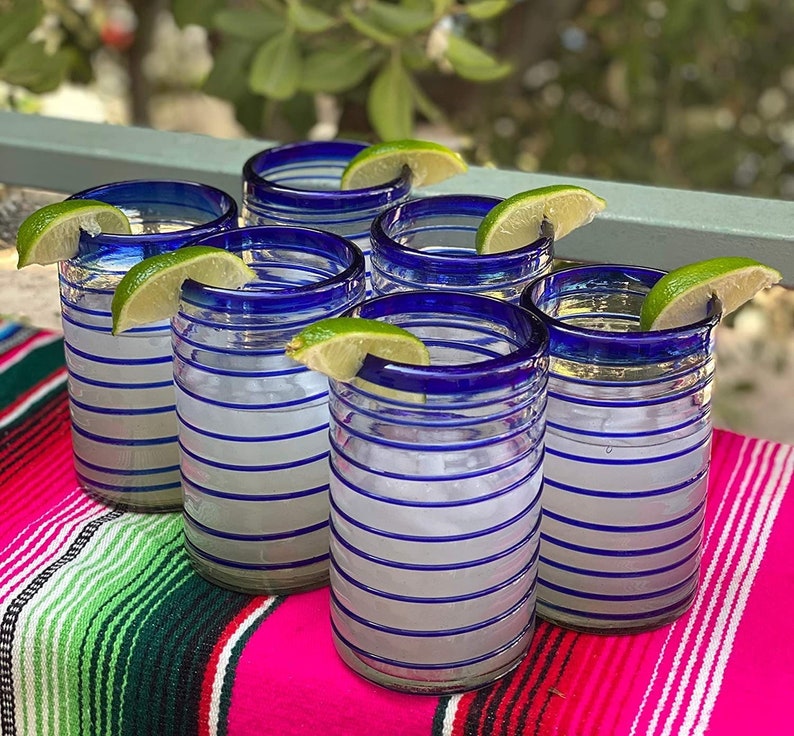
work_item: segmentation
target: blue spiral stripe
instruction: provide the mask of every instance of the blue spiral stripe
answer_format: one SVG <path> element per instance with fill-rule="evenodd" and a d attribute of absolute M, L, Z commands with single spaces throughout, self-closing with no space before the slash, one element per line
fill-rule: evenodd
<path fill-rule="evenodd" d="M 178 375 L 174 375 L 174 382 L 178 389 L 188 396 L 199 402 L 215 406 L 250 411 L 274 411 L 290 407 L 295 407 L 303 405 L 309 405 L 313 402 L 320 400 L 327 396 L 327 391 L 325 391 L 295 400 L 277 403 L 271 402 L 263 404 L 227 402 L 210 399 L 205 396 L 201 396 L 188 389 Z"/>
<path fill-rule="evenodd" d="M 290 539 L 310 534 L 328 527 L 327 519 L 309 526 L 296 528 L 288 531 L 266 534 L 262 533 L 256 534 L 248 534 L 231 532 L 208 527 L 189 514 L 187 510 L 183 510 L 183 517 L 186 523 L 194 527 L 198 530 L 208 535 L 223 539 L 238 541 L 246 543 L 255 542 L 266 543 Z"/>
<path fill-rule="evenodd" d="M 92 479 L 76 470 L 76 475 L 81 484 L 85 485 L 91 488 L 95 487 L 103 490 L 120 493 L 128 494 L 151 493 L 163 491 L 180 489 L 181 485 L 179 481 L 164 484 L 150 485 L 122 486 L 102 482 Z"/>
<path fill-rule="evenodd" d="M 193 368 L 198 372 L 221 376 L 243 378 L 264 379 L 308 373 L 308 370 L 303 366 L 291 366 L 287 368 L 276 370 L 239 370 L 215 367 L 204 363 L 200 363 L 184 356 L 180 353 L 175 353 L 175 359 L 180 362 Z M 220 350 L 216 353 L 224 355 L 228 354 L 226 350 Z M 276 354 L 283 355 L 283 350 L 279 350 Z"/>
<path fill-rule="evenodd" d="M 694 476 L 677 484 L 656 489 L 637 491 L 610 491 L 582 488 L 563 483 L 548 477 L 544 477 L 544 484 L 549 487 L 573 494 L 601 498 L 624 500 L 668 495 L 679 492 L 686 488 L 699 483 L 704 480 L 708 473 L 708 466 L 705 466 Z"/>
<path fill-rule="evenodd" d="M 262 472 L 288 470 L 318 462 L 324 460 L 328 455 L 328 451 L 324 451 L 315 455 L 281 464 L 249 465 L 243 465 L 221 462 L 202 457 L 190 450 L 180 441 L 179 444 L 181 451 L 193 459 L 205 465 L 216 468 L 238 472 L 250 473 L 251 472 Z"/>
<path fill-rule="evenodd" d="M 331 566 L 337 574 L 351 585 L 369 594 L 379 597 L 404 603 L 429 604 L 446 604 L 478 599 L 499 591 L 514 584 L 530 571 L 538 560 L 539 551 L 538 547 L 529 562 L 517 572 L 496 585 L 474 592 L 445 597 L 428 597 L 408 596 L 381 590 L 365 584 L 355 579 L 340 567 L 331 551 L 330 560 Z"/>
<path fill-rule="evenodd" d="M 406 481 L 424 482 L 429 481 L 445 481 L 464 480 L 479 477 L 497 472 L 517 464 L 529 457 L 540 448 L 542 453 L 542 446 L 537 443 L 533 445 L 520 454 L 501 464 L 492 466 L 485 470 L 480 469 L 465 473 L 426 476 L 413 474 L 401 474 L 373 468 L 350 457 L 342 448 L 331 432 L 329 438 L 332 449 L 337 456 L 354 467 L 361 469 L 372 475 Z"/>
<path fill-rule="evenodd" d="M 136 439 L 132 439 L 110 438 L 92 433 L 72 423 L 72 430 L 78 434 L 90 440 L 103 444 L 137 447 L 138 446 L 153 446 L 170 444 L 176 442 L 178 438 L 176 435 L 156 438 Z"/>
<path fill-rule="evenodd" d="M 531 424 L 521 425 L 516 429 L 499 435 L 495 435 L 469 440 L 451 440 L 447 443 L 433 444 L 426 442 L 421 443 L 422 452 L 453 452 L 470 450 L 482 447 L 495 447 L 527 434 L 535 424 L 543 421 L 543 415 L 537 415 Z M 417 446 L 416 439 L 403 442 L 382 437 L 355 429 L 350 424 L 340 425 L 346 434 L 378 445 L 378 446 L 404 450 L 415 451 Z M 454 429 L 456 425 L 446 424 L 443 428 Z M 428 426 L 438 430 L 438 426 L 431 423 Z M 459 426 L 464 427 L 471 425 L 470 421 Z M 417 422 L 413 425 L 418 428 L 422 428 L 422 425 Z M 537 442 L 533 442 L 532 448 L 537 447 Z M 484 421 L 479 417 L 479 425 Z"/>
<path fill-rule="evenodd" d="M 134 476 L 153 475 L 163 473 L 167 473 L 178 472 L 180 468 L 179 464 L 166 466 L 142 469 L 122 469 L 103 466 L 87 461 L 74 451 L 74 457 L 80 464 L 89 469 L 100 472 L 125 476 Z"/>
<path fill-rule="evenodd" d="M 593 458 L 561 452 L 547 444 L 546 449 L 549 455 L 562 458 L 569 461 L 590 464 L 608 466 L 626 466 L 651 464 L 665 462 L 681 458 L 698 450 L 711 441 L 711 433 L 709 432 L 696 443 L 680 451 L 670 454 L 651 457 L 642 457 L 622 459 L 613 459 Z"/>
<path fill-rule="evenodd" d="M 481 496 L 459 499 L 452 501 L 414 501 L 383 496 L 367 490 L 349 481 L 338 469 L 333 459 L 330 464 L 331 474 L 345 487 L 356 494 L 364 496 L 377 502 L 399 506 L 422 508 L 450 508 L 486 502 L 504 495 L 513 491 L 532 480 L 537 474 L 542 466 L 543 459 L 542 455 L 529 472 L 516 481 L 504 487 Z"/>
<path fill-rule="evenodd" d="M 84 411 L 98 414 L 128 416 L 141 416 L 171 412 L 175 410 L 175 405 L 169 405 L 146 408 L 137 409 L 109 407 L 87 404 L 78 400 L 70 396 L 70 401 L 72 405 Z"/>
<path fill-rule="evenodd" d="M 595 556 L 612 557 L 642 557 L 672 550 L 685 544 L 699 534 L 703 527 L 704 522 L 702 519 L 695 529 L 684 536 L 666 544 L 648 548 L 625 550 L 616 550 L 590 547 L 571 543 L 552 536 L 545 532 L 541 532 L 541 540 L 546 543 Z"/>
<path fill-rule="evenodd" d="M 212 555 L 200 549 L 190 540 L 185 538 L 184 543 L 196 556 L 213 563 L 227 567 L 245 570 L 266 571 L 282 571 L 305 567 L 324 562 L 330 557 L 327 553 L 309 558 L 279 564 L 271 563 L 245 563 L 224 558 Z"/>
<path fill-rule="evenodd" d="M 537 534 L 540 527 L 540 518 L 526 536 L 505 549 L 490 555 L 472 560 L 456 563 L 424 564 L 400 562 L 376 556 L 359 549 L 343 538 L 337 531 L 331 519 L 329 527 L 332 538 L 340 545 L 356 556 L 366 560 L 373 564 L 397 569 L 421 572 L 434 572 L 457 571 L 480 567 L 507 557 L 536 540 Z"/>
<path fill-rule="evenodd" d="M 520 610 L 535 595 L 535 585 L 534 581 L 516 603 L 498 615 L 486 620 L 460 627 L 437 630 L 404 629 L 383 625 L 369 620 L 353 612 L 342 603 L 331 587 L 330 594 L 331 601 L 344 616 L 370 629 L 386 634 L 409 638 L 436 638 L 450 636 L 460 636 L 478 632 L 502 621 Z"/>
<path fill-rule="evenodd" d="M 673 563 L 657 568 L 639 571 L 609 571 L 595 570 L 590 568 L 584 569 L 562 563 L 544 556 L 540 554 L 539 561 L 544 565 L 579 575 L 602 578 L 621 579 L 644 578 L 669 572 L 682 566 L 700 554 L 700 550 L 697 548 Z"/>
<path fill-rule="evenodd" d="M 327 423 L 311 427 L 307 429 L 278 435 L 248 435 L 242 436 L 213 432 L 200 428 L 189 422 L 177 411 L 177 417 L 181 425 L 193 432 L 197 434 L 221 441 L 251 443 L 281 441 L 295 439 L 308 436 L 320 432 L 327 431 L 328 427 Z"/>
<path fill-rule="evenodd" d="M 354 644 L 341 634 L 332 617 L 331 626 L 334 633 L 345 646 L 358 654 L 374 661 L 380 662 L 389 666 L 405 668 L 412 670 L 423 670 L 427 671 L 453 669 L 471 666 L 494 658 L 509 650 L 524 639 L 527 634 L 533 631 L 535 623 L 535 614 L 533 613 L 527 625 L 513 639 L 488 653 L 468 659 L 439 664 L 425 664 L 396 660 L 372 653 Z"/>
<path fill-rule="evenodd" d="M 553 604 L 545 600 L 538 604 L 551 611 L 556 611 L 573 616 L 581 617 L 585 619 L 605 621 L 613 621 L 617 622 L 624 621 L 640 621 L 646 619 L 654 619 L 681 610 L 683 602 L 680 600 L 670 605 L 649 611 L 629 613 L 604 613 L 594 612 L 590 610 L 580 610 Z M 542 610 L 539 615 L 543 616 Z"/>
<path fill-rule="evenodd" d="M 589 430 L 578 428 L 574 429 L 566 425 L 547 420 L 547 427 L 551 430 L 556 430 L 563 434 L 611 439 L 618 439 L 644 437 L 651 437 L 659 435 L 668 435 L 704 421 L 708 415 L 710 408 L 710 402 L 703 405 L 698 413 L 693 417 L 681 423 L 644 431 L 618 432 L 609 432 Z"/>
<path fill-rule="evenodd" d="M 115 365 L 129 367 L 167 364 L 172 362 L 172 358 L 171 354 L 163 356 L 150 358 L 112 358 L 101 356 L 97 356 L 78 349 L 64 339 L 64 344 L 68 351 L 77 356 L 92 362 L 109 365 Z"/>
<path fill-rule="evenodd" d="M 609 602 L 622 602 L 629 603 L 635 601 L 649 600 L 665 596 L 689 585 L 699 577 L 699 570 L 697 570 L 682 581 L 666 588 L 643 593 L 618 595 L 614 594 L 601 594 L 582 591 L 555 584 L 543 579 L 539 579 L 539 587 L 574 597 L 586 600 L 595 600 Z"/>
<path fill-rule="evenodd" d="M 209 488 L 198 483 L 191 479 L 183 471 L 183 481 L 185 486 L 189 486 L 203 495 L 235 501 L 270 502 L 290 501 L 296 499 L 328 492 L 328 483 L 318 486 L 300 490 L 281 493 L 275 493 L 271 492 L 259 494 L 247 493 L 238 493 Z"/>
<path fill-rule="evenodd" d="M 68 371 L 70 377 L 84 384 L 100 388 L 104 388 L 124 390 L 144 390 L 165 388 L 173 386 L 173 380 L 171 379 L 164 381 L 141 383 L 131 383 L 102 381 L 80 375 L 71 368 Z"/>
<path fill-rule="evenodd" d="M 567 526 L 595 531 L 620 534 L 629 533 L 638 533 L 669 529 L 690 520 L 704 509 L 705 499 L 696 506 L 687 511 L 687 513 L 679 517 L 661 522 L 643 525 L 610 525 L 580 520 L 575 518 L 558 514 L 544 507 L 544 518 L 552 519 Z"/>
<path fill-rule="evenodd" d="M 332 495 L 329 500 L 331 508 L 336 514 L 350 524 L 371 534 L 377 536 L 400 541 L 426 543 L 449 543 L 481 538 L 501 531 L 521 521 L 535 509 L 542 495 L 538 493 L 533 500 L 516 515 L 494 526 L 472 532 L 446 536 L 423 536 L 409 535 L 386 531 L 368 525 L 355 519 L 342 510 L 335 502 Z"/>

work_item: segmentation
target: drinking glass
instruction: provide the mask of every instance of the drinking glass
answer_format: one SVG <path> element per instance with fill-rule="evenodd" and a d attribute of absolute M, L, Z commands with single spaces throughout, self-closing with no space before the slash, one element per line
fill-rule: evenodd
<path fill-rule="evenodd" d="M 388 362 L 370 355 L 353 383 L 331 382 L 331 617 L 334 643 L 343 660 L 362 676 L 397 690 L 440 693 L 470 689 L 494 680 L 515 667 L 524 655 L 534 630 L 548 337 L 541 321 L 514 304 L 487 297 L 451 292 L 418 291 L 392 294 L 370 300 L 352 310 L 351 315 L 393 323 L 414 332 L 429 348 L 433 365 L 421 367 Z"/>
<path fill-rule="evenodd" d="M 499 254 L 477 255 L 475 248 L 476 231 L 486 214 L 503 200 L 494 197 L 467 195 L 444 195 L 412 200 L 390 207 L 374 220 L 371 230 L 372 287 L 376 295 L 416 289 L 449 289 L 487 295 L 518 303 L 523 288 L 535 277 L 550 272 L 553 262 L 553 230 L 550 222 L 543 220 L 535 240 L 516 250 Z"/>
<path fill-rule="evenodd" d="M 713 299 L 699 322 L 680 328 L 647 332 L 638 331 L 639 314 L 644 297 L 663 272 L 651 269 L 614 265 L 595 265 L 564 269 L 534 281 L 523 294 L 522 305 L 545 322 L 550 334 L 549 397 L 537 613 L 547 620 L 579 630 L 616 633 L 652 629 L 677 619 L 692 604 L 698 585 L 711 439 L 710 402 L 714 363 L 714 334 L 721 307 Z"/>
<path fill-rule="evenodd" d="M 171 362 L 170 330 L 167 322 L 134 328 L 118 336 L 112 336 L 110 305 L 116 286 L 131 266 L 152 255 L 177 249 L 200 237 L 236 226 L 237 206 L 233 198 L 218 189 L 191 182 L 159 180 L 135 180 L 104 185 L 77 193 L 72 198 L 95 199 L 120 207 L 130 219 L 132 235 L 81 232 L 78 255 L 60 264 L 60 294 L 76 474 L 86 492 L 105 503 L 139 511 L 166 511 L 181 507 L 181 490 Z"/>
<path fill-rule="evenodd" d="M 386 207 L 409 198 L 411 190 L 410 176 L 404 175 L 382 185 L 352 190 L 340 190 L 340 179 L 345 167 L 357 153 L 366 148 L 366 144 L 349 141 L 314 142 L 303 141 L 266 149 L 249 158 L 243 168 L 243 197 L 242 218 L 246 225 L 297 225 L 329 231 L 346 237 L 353 241 L 364 253 L 369 279 L 369 232 L 372 219 Z"/>
<path fill-rule="evenodd" d="M 354 245 L 340 236 L 305 228 L 264 226 L 243 228 L 203 239 L 200 243 L 238 253 L 257 272 L 256 280 L 237 290 L 213 288 L 188 280 L 183 286 L 178 314 L 172 320 L 175 384 L 184 495 L 184 541 L 193 566 L 205 578 L 223 587 L 250 593 L 286 593 L 322 586 L 328 580 L 328 379 L 284 356 L 285 344 L 310 322 L 337 315 L 364 297 L 364 257 Z"/>

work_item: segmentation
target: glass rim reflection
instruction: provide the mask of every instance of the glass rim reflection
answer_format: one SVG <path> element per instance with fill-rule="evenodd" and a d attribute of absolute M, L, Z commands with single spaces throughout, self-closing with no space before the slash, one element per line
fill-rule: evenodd
<path fill-rule="evenodd" d="M 373 317 L 437 310 L 441 313 L 458 316 L 466 314 L 483 319 L 496 318 L 522 336 L 522 342 L 508 354 L 466 364 L 439 364 L 424 366 L 398 363 L 371 355 L 366 357 L 357 377 L 383 387 L 402 391 L 445 394 L 496 389 L 530 379 L 530 374 L 539 372 L 537 363 L 546 360 L 549 341 L 547 328 L 537 316 L 518 306 L 492 297 L 462 292 L 421 290 L 392 293 L 370 299 L 347 310 L 345 316 Z"/>
<path fill-rule="evenodd" d="M 259 246 L 275 250 L 281 248 L 284 252 L 307 253 L 306 239 L 311 237 L 314 252 L 328 256 L 335 256 L 340 264 L 347 264 L 339 273 L 319 279 L 315 282 L 298 286 L 272 287 L 257 287 L 232 289 L 208 286 L 188 278 L 182 285 L 182 297 L 197 306 L 203 307 L 245 311 L 247 307 L 253 311 L 266 311 L 271 309 L 285 312 L 293 306 L 308 307 L 307 300 L 319 304 L 331 298 L 331 293 L 339 289 L 347 289 L 350 281 L 364 277 L 364 257 L 360 249 L 345 237 L 325 231 L 305 227 L 264 225 L 260 226 L 246 226 L 216 233 L 196 241 L 192 245 L 216 247 L 238 253 Z"/>
<path fill-rule="evenodd" d="M 112 246 L 116 248 L 133 247 L 138 248 L 142 245 L 153 245 L 171 243 L 175 240 L 186 238 L 190 240 L 204 237 L 229 224 L 236 224 L 238 209 L 235 199 L 222 190 L 214 186 L 188 180 L 170 179 L 129 179 L 105 184 L 82 190 L 69 196 L 68 199 L 95 199 L 124 209 L 125 205 L 132 205 L 133 201 L 123 201 L 118 195 L 126 191 L 134 192 L 138 190 L 145 192 L 144 196 L 156 196 L 160 190 L 177 189 L 197 195 L 205 194 L 210 195 L 217 200 L 217 215 L 210 220 L 193 226 L 166 232 L 121 234 L 102 233 L 92 236 L 82 235 L 89 238 L 92 246 Z M 189 203 L 173 202 L 170 204 L 189 206 Z"/>
<path fill-rule="evenodd" d="M 479 264 L 487 263 L 489 268 L 507 267 L 525 260 L 528 255 L 542 248 L 553 247 L 554 241 L 552 225 L 548 220 L 543 220 L 538 238 L 517 249 L 505 252 L 479 255 L 472 247 L 470 261 L 463 260 L 460 248 L 455 252 L 433 251 L 418 249 L 398 240 L 390 234 L 401 217 L 414 218 L 453 216 L 484 217 L 493 207 L 502 202 L 502 198 L 486 195 L 451 194 L 447 195 L 436 195 L 409 200 L 392 206 L 374 219 L 371 228 L 371 237 L 374 254 L 380 248 L 388 252 L 388 260 L 398 259 L 401 265 L 416 268 L 425 268 L 432 266 L 442 272 L 446 269 L 465 270 L 476 273 L 480 272 Z"/>
<path fill-rule="evenodd" d="M 639 266 L 616 264 L 586 264 L 588 265 L 566 267 L 534 279 L 524 288 L 521 299 L 521 306 L 537 316 L 553 331 L 561 335 L 586 336 L 595 340 L 628 342 L 632 344 L 656 343 L 662 340 L 691 335 L 716 326 L 722 317 L 722 304 L 715 296 L 709 302 L 706 316 L 695 322 L 683 326 L 660 330 L 633 332 L 587 328 L 569 323 L 551 316 L 535 304 L 533 297 L 539 288 L 570 276 L 579 277 L 583 280 L 590 274 L 624 275 L 635 280 L 640 284 L 650 286 L 668 272 L 663 270 Z"/>
<path fill-rule="evenodd" d="M 292 187 L 267 177 L 268 171 L 282 167 L 321 161 L 340 164 L 340 168 L 368 145 L 357 141 L 337 140 L 333 141 L 302 141 L 275 146 L 256 153 L 247 160 L 243 167 L 243 179 L 247 197 L 252 195 L 267 202 L 268 206 L 278 206 L 304 208 L 320 210 L 341 210 L 381 206 L 391 201 L 395 201 L 410 192 L 411 186 L 410 177 L 403 174 L 385 183 L 362 189 L 343 190 L 338 188 L 325 190 Z"/>

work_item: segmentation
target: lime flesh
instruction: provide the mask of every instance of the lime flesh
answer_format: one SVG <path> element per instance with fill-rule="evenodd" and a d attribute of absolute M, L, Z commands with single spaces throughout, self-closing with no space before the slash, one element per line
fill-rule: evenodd
<path fill-rule="evenodd" d="M 690 264 L 674 270 L 662 277 L 652 288 L 644 299 L 640 319 L 640 328 L 644 331 L 670 329 L 687 325 L 702 319 L 705 315 L 708 302 L 715 296 L 721 302 L 723 317 L 751 299 L 760 291 L 780 281 L 783 276 L 776 270 L 748 257 L 720 257 Z"/>

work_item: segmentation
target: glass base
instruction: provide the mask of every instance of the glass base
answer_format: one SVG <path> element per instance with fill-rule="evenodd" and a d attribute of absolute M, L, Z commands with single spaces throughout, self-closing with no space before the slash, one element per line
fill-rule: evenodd
<path fill-rule="evenodd" d="M 215 585 L 232 591 L 254 595 L 283 595 L 319 589 L 327 585 L 329 577 L 328 561 L 303 568 L 299 568 L 300 572 L 275 572 L 232 568 L 210 563 L 198 557 L 186 548 L 187 553 L 191 566 L 202 578 Z"/>
<path fill-rule="evenodd" d="M 574 615 L 548 606 L 538 600 L 536 606 L 537 616 L 554 625 L 579 632 L 609 635 L 635 634 L 654 630 L 670 624 L 687 612 L 694 602 L 698 590 L 697 585 L 689 595 L 671 610 L 666 610 L 663 614 L 650 618 L 641 618 L 617 621 L 596 619 L 581 615 Z"/>
<path fill-rule="evenodd" d="M 352 650 L 332 631 L 333 642 L 340 657 L 351 669 L 369 681 L 395 691 L 417 694 L 436 695 L 444 695 L 464 692 L 484 687 L 503 677 L 516 668 L 525 657 L 534 631 L 533 625 L 512 649 L 517 652 L 515 656 L 496 668 L 485 672 L 481 671 L 482 665 L 476 665 L 451 671 L 415 670 L 401 669 L 401 673 L 385 671 L 385 665 L 373 661 Z M 434 673 L 438 679 L 428 679 Z M 377 668 L 368 662 L 378 664 Z"/>
<path fill-rule="evenodd" d="M 133 492 L 112 492 L 105 489 L 100 490 L 91 488 L 85 484 L 81 484 L 82 490 L 91 498 L 110 507 L 121 510 L 142 513 L 165 513 L 181 511 L 182 507 L 182 492 L 181 488 L 158 492 L 147 492 L 143 498 L 144 494 Z"/>

